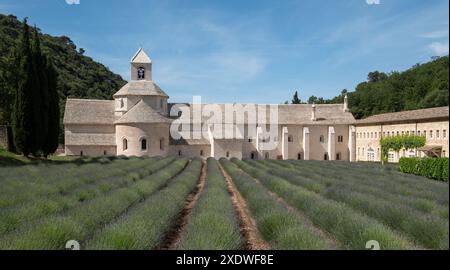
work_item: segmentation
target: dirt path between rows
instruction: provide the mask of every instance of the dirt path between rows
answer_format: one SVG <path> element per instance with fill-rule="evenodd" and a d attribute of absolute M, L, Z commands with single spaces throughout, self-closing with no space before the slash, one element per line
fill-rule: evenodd
<path fill-rule="evenodd" d="M 186 200 L 184 209 L 180 213 L 178 218 L 175 222 L 173 227 L 169 231 L 166 235 L 162 242 L 162 245 L 156 249 L 163 250 L 174 250 L 178 248 L 181 243 L 182 238 L 185 231 L 188 223 L 192 214 L 192 211 L 196 204 L 203 191 L 205 184 L 207 171 L 206 170 L 207 166 L 205 161 L 202 161 L 202 165 L 198 183 L 196 187 L 188 196 Z"/>
<path fill-rule="evenodd" d="M 256 223 L 250 214 L 247 205 L 245 201 L 237 190 L 230 175 L 226 171 L 220 163 L 218 165 L 227 183 L 228 191 L 230 193 L 233 205 L 238 215 L 239 224 L 240 230 L 241 235 L 244 240 L 244 248 L 250 250 L 269 250 L 270 246 L 267 242 L 263 240 L 259 233 L 257 228 Z"/>

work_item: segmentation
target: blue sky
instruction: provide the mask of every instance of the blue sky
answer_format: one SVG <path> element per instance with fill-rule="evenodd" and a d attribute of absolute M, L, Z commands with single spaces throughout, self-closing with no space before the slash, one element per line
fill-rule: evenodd
<path fill-rule="evenodd" d="M 277 103 L 292 99 L 293 90 L 299 90 L 302 101 L 311 95 L 333 97 L 345 88 L 352 91 L 358 83 L 365 80 L 368 72 L 375 70 L 387 72 L 394 70 L 404 70 L 415 64 L 429 61 L 432 56 L 449 54 L 449 0 L 261 0 L 179 0 L 167 1 L 133 0 L 81 0 L 79 5 L 68 5 L 65 0 L 0 0 L 0 13 L 17 15 L 21 19 L 28 15 L 31 24 L 37 24 L 42 31 L 54 35 L 67 35 L 90 56 L 109 67 L 113 71 L 129 80 L 129 60 L 140 45 L 153 60 L 153 78 L 171 97 L 170 102 L 181 102 L 192 101 L 192 95 L 201 95 L 204 102 L 244 102 Z"/>

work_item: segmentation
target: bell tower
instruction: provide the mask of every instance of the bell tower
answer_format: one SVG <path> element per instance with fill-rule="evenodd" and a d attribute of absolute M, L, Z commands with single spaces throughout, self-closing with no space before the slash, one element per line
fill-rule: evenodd
<path fill-rule="evenodd" d="M 131 80 L 133 81 L 137 80 L 152 81 L 152 61 L 144 51 L 141 47 L 140 47 L 131 60 Z"/>

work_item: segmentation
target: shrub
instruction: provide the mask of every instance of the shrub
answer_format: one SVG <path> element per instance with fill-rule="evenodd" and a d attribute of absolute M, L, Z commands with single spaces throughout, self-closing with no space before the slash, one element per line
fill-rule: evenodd
<path fill-rule="evenodd" d="M 446 182 L 448 182 L 449 178 L 449 158 L 406 158 L 404 157 L 400 159 L 399 164 L 400 171 L 407 173 L 423 176 L 428 178 Z"/>

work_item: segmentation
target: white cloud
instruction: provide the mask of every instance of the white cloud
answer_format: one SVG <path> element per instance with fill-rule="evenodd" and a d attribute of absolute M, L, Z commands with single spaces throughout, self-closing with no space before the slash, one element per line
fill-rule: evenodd
<path fill-rule="evenodd" d="M 435 56 L 439 56 L 448 55 L 449 53 L 449 43 L 436 42 L 432 42 L 428 47 L 429 48 L 431 52 L 435 54 Z"/>
<path fill-rule="evenodd" d="M 65 2 L 69 5 L 75 5 L 73 4 L 78 5 L 80 4 L 80 0 L 65 0 Z"/>

